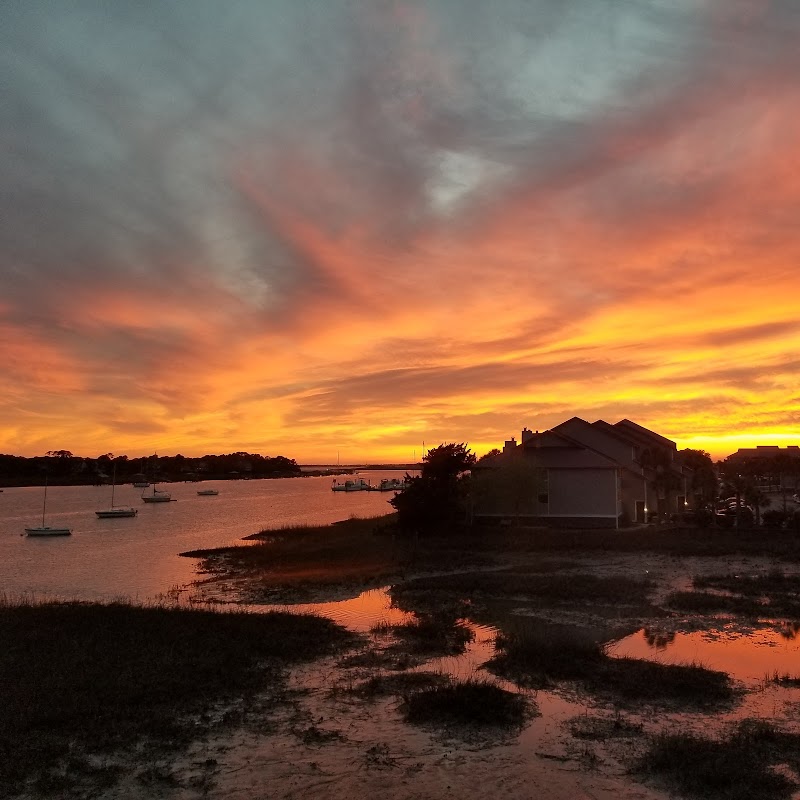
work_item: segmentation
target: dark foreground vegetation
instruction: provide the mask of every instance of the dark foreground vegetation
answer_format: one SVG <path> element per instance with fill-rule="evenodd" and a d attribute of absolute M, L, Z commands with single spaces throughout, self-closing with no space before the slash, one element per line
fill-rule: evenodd
<path fill-rule="evenodd" d="M 784 764 L 796 773 L 800 772 L 800 734 L 785 732 L 761 720 L 744 720 L 725 738 L 710 739 L 690 734 L 667 734 L 655 737 L 647 753 L 638 763 L 637 770 L 641 773 L 657 778 L 686 795 L 711 800 L 788 800 L 797 788 L 796 783 L 774 768 Z"/>
<path fill-rule="evenodd" d="M 216 724 L 231 720 L 232 710 L 243 698 L 280 698 L 284 666 L 332 652 L 353 638 L 330 620 L 307 615 L 224 613 L 203 610 L 133 606 L 116 603 L 104 605 L 75 603 L 2 604 L 0 615 L 0 797 L 20 792 L 26 785 L 43 794 L 65 797 L 81 782 L 113 784 L 121 773 L 113 757 L 135 745 L 163 752 L 183 748 Z"/>

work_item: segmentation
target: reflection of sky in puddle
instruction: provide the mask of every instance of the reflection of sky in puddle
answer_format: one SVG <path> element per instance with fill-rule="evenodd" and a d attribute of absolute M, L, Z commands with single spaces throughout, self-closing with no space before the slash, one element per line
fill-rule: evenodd
<path fill-rule="evenodd" d="M 760 681 L 776 672 L 780 675 L 800 676 L 800 638 L 791 638 L 792 626 L 785 631 L 766 628 L 743 630 L 732 623 L 712 630 L 670 634 L 644 629 L 607 646 L 608 655 L 653 660 L 669 664 L 696 663 L 709 668 L 726 672 L 734 679 L 748 683 Z"/>
<path fill-rule="evenodd" d="M 337 601 L 317 603 L 282 605 L 254 605 L 248 607 L 256 612 L 285 611 L 301 614 L 314 614 L 328 618 L 355 632 L 365 633 L 375 626 L 382 623 L 394 625 L 403 623 L 413 619 L 414 615 L 392 607 L 387 587 L 366 591 L 353 598 Z"/>

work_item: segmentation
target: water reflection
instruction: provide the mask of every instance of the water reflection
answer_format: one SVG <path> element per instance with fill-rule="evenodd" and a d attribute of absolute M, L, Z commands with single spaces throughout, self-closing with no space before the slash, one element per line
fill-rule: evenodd
<path fill-rule="evenodd" d="M 792 675 L 800 675 L 800 622 L 793 622 L 771 627 L 746 627 L 732 622 L 715 628 L 690 632 L 675 632 L 669 635 L 654 629 L 644 628 L 607 646 L 606 652 L 613 657 L 629 657 L 675 664 L 695 663 L 709 668 L 726 672 L 733 678 L 744 682 L 757 683 L 776 673 Z"/>
<path fill-rule="evenodd" d="M 796 639 L 800 633 L 800 621 L 783 621 L 779 630 L 780 636 L 785 639 L 791 641 Z"/>
<path fill-rule="evenodd" d="M 674 642 L 676 634 L 674 631 L 668 631 L 645 627 L 642 632 L 647 643 L 652 648 L 658 650 L 665 650 L 670 644 Z"/>

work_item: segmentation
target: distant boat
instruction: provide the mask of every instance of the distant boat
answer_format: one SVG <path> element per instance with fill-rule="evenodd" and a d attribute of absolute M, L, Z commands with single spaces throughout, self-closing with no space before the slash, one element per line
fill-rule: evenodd
<path fill-rule="evenodd" d="M 96 515 L 100 518 L 111 518 L 134 517 L 138 514 L 138 509 L 121 506 L 116 508 L 114 504 L 115 484 L 115 474 L 116 466 L 114 463 L 112 474 L 112 482 L 111 503 L 110 508 L 103 510 L 95 511 Z"/>
<path fill-rule="evenodd" d="M 407 484 L 405 480 L 400 478 L 389 478 L 387 479 L 382 479 L 378 486 L 370 486 L 369 491 L 376 491 L 385 492 L 392 491 L 398 491 L 404 489 Z"/>
<path fill-rule="evenodd" d="M 50 527 L 45 525 L 47 496 L 48 484 L 48 478 L 46 473 L 45 478 L 42 519 L 42 526 L 25 528 L 26 535 L 31 536 L 63 536 L 72 534 L 71 529 L 67 528 Z"/>
<path fill-rule="evenodd" d="M 132 484 L 136 488 L 148 488 L 151 484 L 147 481 L 137 481 Z"/>
<path fill-rule="evenodd" d="M 215 496 L 219 494 L 219 491 L 214 489 L 206 489 L 197 491 L 197 495 L 202 496 Z"/>
<path fill-rule="evenodd" d="M 371 489 L 369 482 L 361 478 L 351 480 L 345 480 L 342 484 L 334 478 L 332 485 L 332 491 L 339 492 L 344 492 L 367 491 Z"/>
<path fill-rule="evenodd" d="M 145 503 L 156 503 L 169 502 L 172 500 L 171 495 L 167 492 L 157 490 L 155 482 L 152 485 L 152 493 L 146 494 L 143 491 L 141 498 Z"/>

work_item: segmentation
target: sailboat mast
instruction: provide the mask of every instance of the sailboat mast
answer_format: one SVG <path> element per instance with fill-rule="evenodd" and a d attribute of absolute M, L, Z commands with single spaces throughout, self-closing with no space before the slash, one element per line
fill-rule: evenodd
<path fill-rule="evenodd" d="M 48 476 L 46 472 L 45 477 L 44 497 L 43 502 L 42 523 L 42 527 L 45 527 L 46 503 L 47 497 L 48 480 Z"/>
<path fill-rule="evenodd" d="M 115 508 L 114 507 L 115 482 L 115 471 L 116 467 L 115 462 L 112 466 L 112 486 L 111 505 L 111 509 Z"/>

